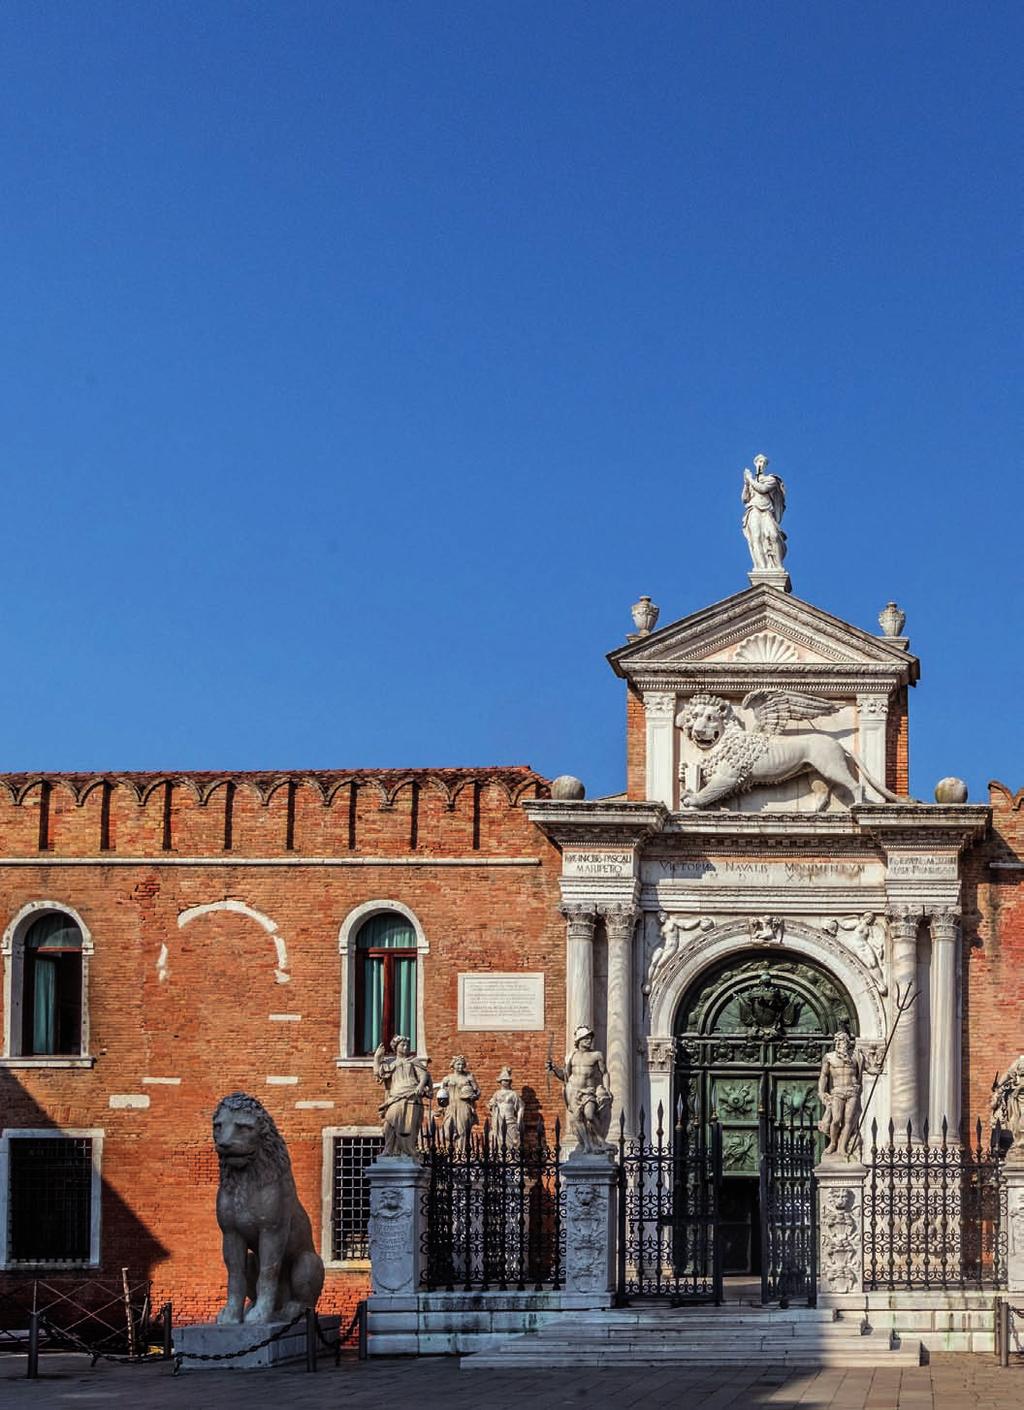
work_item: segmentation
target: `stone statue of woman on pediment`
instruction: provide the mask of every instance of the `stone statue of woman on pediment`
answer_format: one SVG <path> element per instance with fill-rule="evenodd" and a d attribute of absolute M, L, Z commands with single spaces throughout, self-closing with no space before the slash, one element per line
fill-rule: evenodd
<path fill-rule="evenodd" d="M 766 474 L 768 459 L 763 454 L 754 458 L 754 473 L 745 467 L 742 502 L 745 506 L 742 527 L 752 558 L 754 569 L 782 569 L 787 547 L 786 535 L 780 528 L 786 505 L 785 485 L 780 476 Z"/>

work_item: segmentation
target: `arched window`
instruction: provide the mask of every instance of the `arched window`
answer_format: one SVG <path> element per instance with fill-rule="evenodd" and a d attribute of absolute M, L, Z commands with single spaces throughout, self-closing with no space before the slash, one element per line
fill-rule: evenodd
<path fill-rule="evenodd" d="M 94 946 L 87 924 L 73 908 L 58 900 L 37 900 L 26 903 L 9 922 L 0 940 L 0 956 L 3 962 L 3 1038 L 2 1059 L 5 1065 L 91 1067 L 94 1060 L 89 1054 L 89 968 Z"/>
<path fill-rule="evenodd" d="M 379 1043 L 389 1043 L 392 1037 L 400 1033 L 409 1037 L 414 1051 L 417 1047 L 417 937 L 412 923 L 402 914 L 392 911 L 383 911 L 370 916 L 360 927 L 356 935 L 355 978 L 354 1051 L 356 1055 L 372 1054 Z"/>
<path fill-rule="evenodd" d="M 21 1051 L 24 1056 L 77 1055 L 82 1052 L 82 979 L 83 939 L 81 930 L 71 917 L 61 912 L 52 912 L 41 916 L 30 925 L 24 936 Z"/>

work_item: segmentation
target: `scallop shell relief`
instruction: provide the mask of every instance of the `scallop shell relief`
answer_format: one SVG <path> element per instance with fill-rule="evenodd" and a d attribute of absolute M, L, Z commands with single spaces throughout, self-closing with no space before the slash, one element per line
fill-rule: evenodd
<path fill-rule="evenodd" d="M 791 644 L 773 632 L 763 631 L 744 640 L 738 647 L 734 656 L 734 660 L 753 663 L 774 664 L 797 661 L 799 656 Z"/>

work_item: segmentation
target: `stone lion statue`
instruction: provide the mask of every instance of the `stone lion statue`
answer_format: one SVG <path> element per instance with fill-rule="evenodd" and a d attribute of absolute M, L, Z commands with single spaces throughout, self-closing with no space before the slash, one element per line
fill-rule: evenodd
<path fill-rule="evenodd" d="M 753 710 L 757 726 L 749 731 L 740 723 L 727 699 L 704 692 L 692 697 L 675 721 L 693 743 L 708 754 L 702 765 L 704 784 L 700 789 L 683 794 L 682 808 L 707 808 L 758 785 L 781 783 L 804 773 L 814 773 L 820 781 L 818 811 L 826 810 L 834 790 L 847 806 L 856 801 L 855 788 L 860 778 L 888 802 L 902 801 L 869 774 L 862 763 L 831 736 L 813 732 L 790 735 L 781 733 L 791 722 L 810 720 L 835 713 L 841 705 L 787 691 L 754 691 L 744 697 L 741 707 Z"/>
<path fill-rule="evenodd" d="M 218 1324 L 255 1323 L 292 1319 L 305 1307 L 315 1307 L 324 1282 L 324 1264 L 314 1248 L 310 1220 L 298 1199 L 287 1148 L 270 1114 L 257 1099 L 238 1091 L 222 1099 L 213 1115 L 213 1136 L 221 1170 L 216 1206 L 227 1273 L 227 1300 L 217 1317 Z"/>

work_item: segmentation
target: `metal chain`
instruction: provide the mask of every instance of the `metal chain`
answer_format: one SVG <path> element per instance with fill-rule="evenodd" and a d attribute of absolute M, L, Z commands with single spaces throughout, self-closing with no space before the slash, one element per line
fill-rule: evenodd
<path fill-rule="evenodd" d="M 318 1339 L 323 1346 L 330 1350 L 338 1350 L 346 1342 L 358 1323 L 359 1315 L 358 1306 L 344 1332 L 339 1331 L 338 1337 L 331 1341 L 324 1333 L 320 1325 L 319 1316 L 314 1320 Z"/>
<path fill-rule="evenodd" d="M 264 1348 L 283 1337 L 306 1316 L 306 1309 L 303 1309 L 286 1325 L 268 1337 L 252 1345 L 239 1350 L 223 1353 L 188 1353 L 180 1352 L 175 1354 L 173 1375 L 179 1374 L 183 1360 L 206 1362 L 219 1362 L 238 1358 Z"/>

